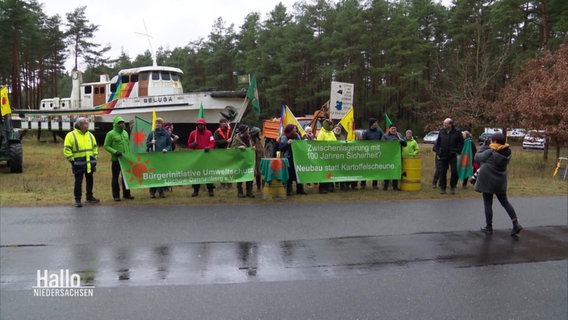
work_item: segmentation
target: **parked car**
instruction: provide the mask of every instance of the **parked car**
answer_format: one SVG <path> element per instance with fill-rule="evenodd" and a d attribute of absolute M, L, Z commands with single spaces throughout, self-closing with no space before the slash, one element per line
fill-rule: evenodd
<path fill-rule="evenodd" d="M 495 132 L 483 132 L 479 137 L 479 145 L 483 145 L 486 141 L 489 141 L 490 143 L 491 138 L 494 133 Z"/>
<path fill-rule="evenodd" d="M 525 136 L 526 134 L 526 130 L 521 128 L 516 128 L 509 131 L 507 131 L 507 137 L 513 137 L 520 138 Z"/>
<path fill-rule="evenodd" d="M 439 131 L 431 131 L 425 135 L 423 139 L 424 144 L 425 143 L 434 144 L 438 137 L 439 133 Z"/>
<path fill-rule="evenodd" d="M 544 149 L 546 144 L 546 138 L 544 132 L 544 130 L 529 130 L 525 137 L 524 137 L 522 145 L 523 149 L 528 149 L 526 148 L 535 149 Z"/>

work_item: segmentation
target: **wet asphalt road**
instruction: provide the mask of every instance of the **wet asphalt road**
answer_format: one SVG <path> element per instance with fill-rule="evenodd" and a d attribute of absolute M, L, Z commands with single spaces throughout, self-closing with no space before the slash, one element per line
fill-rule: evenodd
<path fill-rule="evenodd" d="M 112 206 L 90 206 L 79 209 L 65 207 L 0 209 L 0 319 L 367 319 L 568 319 L 568 201 L 566 197 L 511 198 L 525 229 L 517 239 L 509 236 L 510 223 L 504 210 L 495 202 L 494 235 L 486 236 L 477 231 L 484 221 L 481 199 L 314 204 L 265 203 L 257 205 L 181 206 L 166 207 Z M 37 269 L 54 272 L 64 268 L 81 275 L 85 285 L 94 285 L 94 297 L 34 297 L 32 288 L 36 283 Z"/>

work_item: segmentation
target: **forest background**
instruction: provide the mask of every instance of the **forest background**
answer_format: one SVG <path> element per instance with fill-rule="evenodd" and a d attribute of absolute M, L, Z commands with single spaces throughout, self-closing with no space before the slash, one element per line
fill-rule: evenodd
<path fill-rule="evenodd" d="M 233 24 L 227 26 L 221 17 L 215 22 L 209 35 L 196 41 L 188 40 L 188 45 L 171 49 L 159 48 L 156 53 L 157 64 L 178 67 L 184 71 L 182 83 L 186 91 L 221 90 L 247 90 L 247 75 L 256 74 L 261 102 L 261 119 L 278 117 L 283 104 L 290 106 L 296 116 L 311 114 L 328 100 L 331 80 L 355 84 L 355 126 L 365 128 L 369 117 L 381 117 L 386 113 L 402 129 L 413 129 L 417 134 L 439 128 L 444 117 L 452 117 L 460 128 L 479 134 L 486 127 L 544 129 L 552 145 L 557 146 L 557 155 L 568 140 L 568 0 L 454 0 L 448 8 L 430 0 L 369 1 L 347 0 L 338 1 L 308 0 L 297 2 L 291 9 L 279 4 L 262 21 L 258 12 L 247 14 L 237 32 Z M 153 64 L 150 50 L 141 55 L 130 57 L 123 52 L 119 57 L 108 57 L 109 47 L 91 41 L 98 28 L 85 18 L 85 7 L 77 8 L 63 16 L 47 16 L 37 0 L 1 0 L 0 6 L 0 83 L 10 87 L 11 103 L 14 109 L 38 109 L 40 99 L 51 97 L 69 97 L 71 89 L 70 74 L 66 73 L 65 62 L 72 56 L 75 67 L 80 66 L 87 81 L 97 81 L 99 74 L 116 74 L 120 69 Z M 247 123 L 261 125 L 252 114 L 245 118 Z"/>

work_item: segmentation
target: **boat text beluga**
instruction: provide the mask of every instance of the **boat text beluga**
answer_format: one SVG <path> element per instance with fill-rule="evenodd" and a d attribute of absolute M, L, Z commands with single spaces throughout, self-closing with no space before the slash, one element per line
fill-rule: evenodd
<path fill-rule="evenodd" d="M 204 119 L 214 127 L 222 116 L 232 122 L 240 120 L 247 106 L 245 90 L 239 91 L 215 91 L 183 93 L 180 77 L 184 73 L 180 68 L 158 65 L 124 69 L 110 79 L 108 75 L 101 75 L 98 82 L 82 83 L 82 73 L 76 70 L 72 71 L 72 88 L 71 97 L 42 99 L 38 110 L 18 110 L 25 115 L 22 119 L 22 128 L 44 130 L 49 130 L 61 136 L 73 128 L 73 122 L 77 116 L 89 116 L 92 120 L 90 130 L 93 130 L 98 139 L 111 129 L 113 118 L 119 114 L 127 122 L 134 121 L 135 116 L 151 121 L 153 111 L 166 121 L 174 123 L 178 135 L 184 138 L 194 126 L 201 104 L 203 107 Z"/>

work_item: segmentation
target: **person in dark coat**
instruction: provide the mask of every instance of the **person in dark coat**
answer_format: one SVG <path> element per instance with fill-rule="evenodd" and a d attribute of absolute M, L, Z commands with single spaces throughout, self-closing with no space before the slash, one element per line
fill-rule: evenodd
<path fill-rule="evenodd" d="M 361 140 L 382 140 L 384 134 L 383 130 L 379 127 L 377 118 L 371 117 L 368 121 L 369 125 L 369 129 L 365 130 L 363 134 L 362 135 Z M 372 188 L 374 189 L 378 189 L 378 180 L 373 180 L 372 183 Z M 360 186 L 361 184 L 361 189 L 365 189 L 366 187 L 366 180 L 362 181 L 361 180 Z"/>
<path fill-rule="evenodd" d="M 398 132 L 397 133 L 397 128 L 395 124 L 390 124 L 387 133 L 383 135 L 382 140 L 385 141 L 399 141 L 401 146 L 401 151 L 403 147 L 407 146 L 407 143 L 403 135 Z M 392 182 L 393 190 L 397 191 L 401 191 L 398 187 L 398 180 L 400 179 L 394 179 L 396 180 L 392 180 Z M 391 180 L 384 180 L 383 185 L 383 190 L 388 190 L 389 184 Z"/>
<path fill-rule="evenodd" d="M 294 140 L 301 140 L 301 138 L 297 131 L 296 126 L 292 124 L 288 124 L 284 129 L 284 133 L 280 138 L 278 148 L 281 152 L 281 157 L 288 159 L 289 165 L 288 172 L 289 170 L 289 178 L 287 182 L 287 186 L 286 191 L 289 197 L 292 193 L 292 185 L 295 180 L 296 182 L 296 193 L 304 195 L 308 194 L 304 190 L 303 184 L 297 183 L 296 172 L 294 168 L 294 163 L 292 150 L 291 145 Z"/>
<path fill-rule="evenodd" d="M 219 126 L 213 133 L 213 137 L 215 142 L 214 147 L 216 149 L 227 149 L 232 141 L 231 130 L 230 124 L 226 118 L 221 118 L 219 121 Z M 231 183 L 220 183 L 220 189 L 228 188 L 227 189 L 231 188 Z"/>
<path fill-rule="evenodd" d="M 512 237 L 516 235 L 524 228 L 519 223 L 515 210 L 508 200 L 506 195 L 507 189 L 507 167 L 512 156 L 511 150 L 506 142 L 505 137 L 502 133 L 495 133 L 491 138 L 491 144 L 482 146 L 476 154 L 474 159 L 481 165 L 478 171 L 478 176 L 475 185 L 475 191 L 482 193 L 485 213 L 486 225 L 482 230 L 485 234 L 493 234 L 492 222 L 493 216 L 492 204 L 493 200 L 493 195 L 495 195 L 511 219 L 513 226 L 511 233 Z"/>
<path fill-rule="evenodd" d="M 461 131 L 460 131 L 455 128 L 453 120 L 450 118 L 446 118 L 443 123 L 443 128 L 440 129 L 438 137 L 434 145 L 433 150 L 436 154 L 436 159 L 439 160 L 439 178 L 440 194 L 445 194 L 447 185 L 447 171 L 449 167 L 451 171 L 450 187 L 452 194 L 455 194 L 455 190 L 458 182 L 457 157 L 461 152 L 463 147 L 464 141 Z"/>
<path fill-rule="evenodd" d="M 252 139 L 251 139 L 248 126 L 244 124 L 240 124 L 238 128 L 237 133 L 234 137 L 230 144 L 230 148 L 237 149 L 245 150 L 247 148 L 253 148 Z M 253 181 L 245 181 L 246 187 L 246 197 L 254 198 L 255 197 L 252 191 L 253 187 Z M 240 198 L 244 198 L 245 194 L 243 191 L 243 182 L 236 182 L 238 192 L 236 197 Z"/>
<path fill-rule="evenodd" d="M 154 126 L 156 128 L 147 136 L 147 144 L 146 142 L 148 152 L 161 152 L 166 153 L 172 150 L 172 142 L 170 134 L 163 127 L 165 121 L 161 118 L 156 118 Z M 160 198 L 165 198 L 164 190 L 167 190 L 167 187 L 151 187 L 149 191 L 150 195 L 150 198 L 156 198 L 155 193 L 158 192 Z"/>

